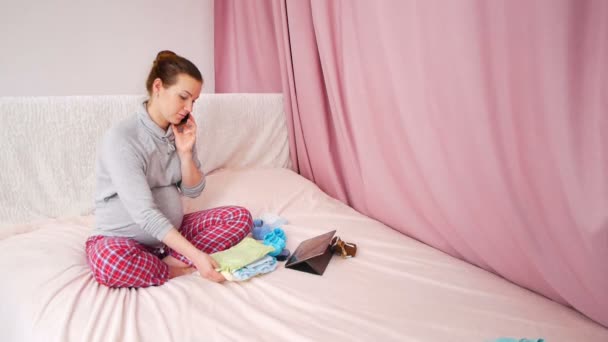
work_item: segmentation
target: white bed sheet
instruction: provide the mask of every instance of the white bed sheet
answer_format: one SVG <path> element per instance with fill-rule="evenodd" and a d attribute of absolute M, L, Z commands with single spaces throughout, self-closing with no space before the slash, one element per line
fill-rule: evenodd
<path fill-rule="evenodd" d="M 250 209 L 255 217 L 265 212 L 277 213 L 290 221 L 284 228 L 288 237 L 288 247 L 293 251 L 301 241 L 333 229 L 345 240 L 357 243 L 359 250 L 356 258 L 346 259 L 334 256 L 323 277 L 283 268 L 283 262 L 275 272 L 241 283 L 214 284 L 194 275 L 175 278 L 163 286 L 144 289 L 110 289 L 95 283 L 86 264 L 83 246 L 94 220 L 92 216 L 50 220 L 14 227 L 0 238 L 0 269 L 3 279 L 0 283 L 0 334 L 2 341 L 277 341 L 333 341 L 340 339 L 360 341 L 487 341 L 503 336 L 541 338 L 548 342 L 563 341 L 608 342 L 608 330 L 575 311 L 515 285 L 501 278 L 413 240 L 363 215 L 322 193 L 316 186 L 287 169 L 251 169 L 239 171 L 223 170 L 208 176 L 207 188 L 199 199 L 184 201 L 186 212 L 223 205 L 241 205 Z"/>

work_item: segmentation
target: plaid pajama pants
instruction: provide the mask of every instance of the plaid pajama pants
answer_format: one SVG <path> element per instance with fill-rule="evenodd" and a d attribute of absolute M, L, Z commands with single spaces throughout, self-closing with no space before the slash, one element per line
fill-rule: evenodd
<path fill-rule="evenodd" d="M 86 243 L 87 260 L 97 281 L 102 284 L 111 287 L 144 287 L 161 285 L 168 280 L 169 266 L 160 259 L 166 255 L 170 255 L 191 266 L 192 262 L 185 257 L 165 246 L 164 252 L 144 245 L 131 238 L 100 236 L 90 236 Z M 204 252 L 209 254 L 227 249 L 235 245 L 250 233 L 253 224 L 250 212 L 245 208 L 234 206 L 227 206 L 197 212 L 185 215 L 179 232 L 196 247 Z"/>

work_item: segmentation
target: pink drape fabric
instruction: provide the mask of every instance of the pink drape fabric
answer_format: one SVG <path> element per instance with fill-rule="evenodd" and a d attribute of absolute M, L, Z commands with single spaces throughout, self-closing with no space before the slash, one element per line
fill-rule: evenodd
<path fill-rule="evenodd" d="M 230 1 L 215 1 L 214 6 L 214 17 L 220 20 L 214 20 L 214 32 L 218 33 L 214 38 L 215 78 L 221 82 L 216 88 L 216 93 L 233 92 L 229 89 L 238 89 L 242 93 L 278 93 L 282 92 L 281 77 L 281 72 L 279 68 L 279 57 L 277 50 L 275 27 L 272 18 L 272 11 L 271 2 L 266 0 L 258 1 Z"/>
<path fill-rule="evenodd" d="M 240 69 L 253 65 L 255 72 L 217 74 L 217 92 L 243 92 L 260 82 L 259 91 L 266 91 L 269 80 L 259 80 L 251 75 L 280 75 L 292 139 L 292 155 L 300 173 L 336 198 L 406 234 L 578 310 L 608 327 L 608 1 L 576 0 L 447 1 L 285 0 L 255 2 L 264 10 L 243 7 L 240 1 L 216 1 L 228 4 L 216 13 L 215 21 L 231 20 L 273 23 L 275 31 L 262 37 L 249 27 L 216 24 L 216 39 L 235 37 L 246 46 L 265 38 L 267 47 L 275 43 L 278 61 L 262 53 L 237 54 L 238 49 L 216 48 L 216 69 L 223 63 L 236 63 Z"/>

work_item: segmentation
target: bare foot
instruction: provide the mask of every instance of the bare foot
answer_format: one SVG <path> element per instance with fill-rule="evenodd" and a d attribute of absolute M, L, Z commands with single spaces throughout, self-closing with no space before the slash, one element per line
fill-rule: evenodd
<path fill-rule="evenodd" d="M 193 267 L 181 267 L 169 266 L 169 279 L 170 279 L 195 272 L 197 270 Z"/>
<path fill-rule="evenodd" d="M 190 266 L 187 264 L 169 255 L 162 259 L 162 261 L 166 263 L 167 265 L 175 267 L 180 267 L 185 268 Z"/>
<path fill-rule="evenodd" d="M 189 266 L 181 261 L 171 256 L 167 256 L 161 260 L 169 266 L 169 279 L 171 279 L 183 275 L 189 274 L 195 272 L 197 268 Z"/>

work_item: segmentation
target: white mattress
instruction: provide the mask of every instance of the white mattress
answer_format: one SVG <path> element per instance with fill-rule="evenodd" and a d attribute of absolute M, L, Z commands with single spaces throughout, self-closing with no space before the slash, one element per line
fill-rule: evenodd
<path fill-rule="evenodd" d="M 215 284 L 193 275 L 174 279 L 162 286 L 144 289 L 110 289 L 95 283 L 86 264 L 83 245 L 93 222 L 93 216 L 51 220 L 12 228 L 10 235 L 5 232 L 0 241 L 0 268 L 3 280 L 0 284 L 0 334 L 2 341 L 181 341 L 342 341 L 359 340 L 370 341 L 488 341 L 502 336 L 544 338 L 547 342 L 564 341 L 608 342 L 608 330 L 577 312 L 510 283 L 503 279 L 415 241 L 361 214 L 322 193 L 315 185 L 286 169 L 257 169 L 242 171 L 221 171 L 209 176 L 207 188 L 199 199 L 184 201 L 187 211 L 232 204 L 246 206 L 256 216 L 264 212 L 278 213 L 291 222 L 284 227 L 288 237 L 288 246 L 292 251 L 303 240 L 336 228 L 344 240 L 357 243 L 359 249 L 357 257 L 352 259 L 333 258 L 322 277 L 279 267 L 276 271 L 243 283 Z"/>

